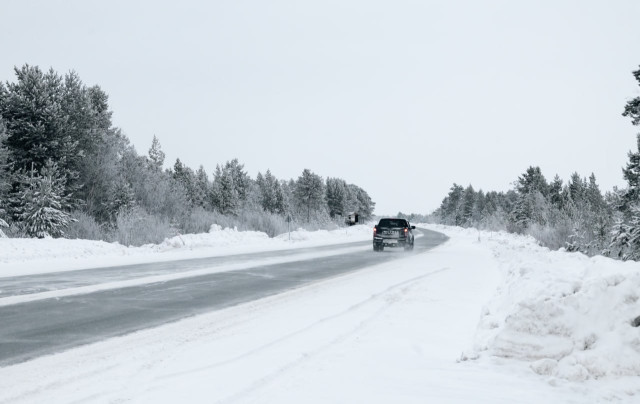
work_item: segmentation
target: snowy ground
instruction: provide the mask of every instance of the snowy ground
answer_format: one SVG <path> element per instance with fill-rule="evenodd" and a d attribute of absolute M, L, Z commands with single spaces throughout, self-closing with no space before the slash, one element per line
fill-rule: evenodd
<path fill-rule="evenodd" d="M 452 228 L 432 227 L 451 236 L 450 241 L 430 252 L 383 264 L 291 291 L 287 293 L 12 366 L 0 368 L 0 403 L 57 403 L 80 402 L 117 403 L 229 402 L 274 403 L 324 402 L 405 403 L 444 402 L 449 403 L 640 402 L 640 328 L 631 327 L 632 320 L 639 315 L 640 265 L 545 250 L 527 238 Z"/>
<path fill-rule="evenodd" d="M 343 243 L 371 239 L 372 225 L 359 225 L 332 231 L 323 230 L 311 232 L 300 229 L 270 239 L 266 233 L 251 231 L 240 231 L 213 225 L 209 233 L 180 235 L 166 240 L 162 244 L 137 247 L 128 247 L 115 243 L 85 240 L 51 239 L 22 239 L 0 238 L 0 277 L 73 270 L 100 267 L 175 260 L 180 259 L 229 255 L 249 252 L 268 251 Z"/>

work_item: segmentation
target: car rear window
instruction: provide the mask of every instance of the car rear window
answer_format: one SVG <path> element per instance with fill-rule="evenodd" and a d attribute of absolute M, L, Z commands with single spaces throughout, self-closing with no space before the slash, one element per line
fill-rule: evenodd
<path fill-rule="evenodd" d="M 378 226 L 383 227 L 407 227 L 407 223 L 406 220 L 402 219 L 381 219 Z"/>

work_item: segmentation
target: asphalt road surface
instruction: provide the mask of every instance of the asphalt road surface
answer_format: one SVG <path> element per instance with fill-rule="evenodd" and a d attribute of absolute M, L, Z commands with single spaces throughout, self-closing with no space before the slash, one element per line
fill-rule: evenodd
<path fill-rule="evenodd" d="M 185 271 L 253 261 L 259 262 L 273 257 L 290 257 L 291 262 L 256 266 L 246 269 L 215 273 L 77 295 L 39 300 L 0 307 L 0 366 L 7 366 L 82 345 L 156 326 L 191 316 L 239 304 L 283 292 L 316 281 L 332 277 L 384 262 L 401 259 L 410 254 L 423 253 L 446 241 L 447 237 L 442 234 L 424 229 L 418 229 L 415 234 L 422 233 L 423 237 L 416 237 L 414 250 L 410 252 L 388 248 L 383 252 L 375 252 L 363 247 L 373 245 L 371 241 L 319 247 L 134 265 L 6 278 L 0 278 L 0 301 L 4 298 L 150 276 L 179 273 Z M 306 253 L 328 252 L 345 247 L 363 246 L 361 251 L 310 259 L 296 256 Z"/>

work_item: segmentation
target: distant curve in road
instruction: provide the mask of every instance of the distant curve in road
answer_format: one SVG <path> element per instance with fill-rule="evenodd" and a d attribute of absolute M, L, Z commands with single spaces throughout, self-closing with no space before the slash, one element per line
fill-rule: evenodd
<path fill-rule="evenodd" d="M 0 307 L 0 366 L 6 366 L 98 341 L 179 320 L 191 316 L 232 306 L 276 294 L 320 280 L 336 276 L 377 264 L 403 258 L 408 254 L 420 254 L 448 240 L 443 234 L 420 228 L 423 236 L 415 239 L 415 248 L 412 252 L 400 253 L 388 249 L 383 252 L 363 251 L 277 264 L 257 266 L 248 269 L 223 272 L 78 295 L 47 299 Z M 70 287 L 87 284 L 101 277 L 105 282 L 126 274 L 131 278 L 160 273 L 176 272 L 233 262 L 237 260 L 259 260 L 267 257 L 292 255 L 302 250 L 286 250 L 241 255 L 134 265 L 1 279 L 4 296 Z M 303 249 L 307 251 L 323 251 L 343 246 L 325 246 Z M 372 241 L 349 243 L 349 246 L 372 245 Z M 19 291 L 26 286 L 28 290 Z"/>

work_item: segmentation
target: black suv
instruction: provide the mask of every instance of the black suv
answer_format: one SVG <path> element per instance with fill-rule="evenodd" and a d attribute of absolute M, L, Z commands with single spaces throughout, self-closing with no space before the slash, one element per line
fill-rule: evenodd
<path fill-rule="evenodd" d="M 404 247 L 406 251 L 414 248 L 414 236 L 412 231 L 416 227 L 410 225 L 408 221 L 404 219 L 388 218 L 382 218 L 373 230 L 373 251 L 383 251 L 385 246 L 390 247 Z"/>

